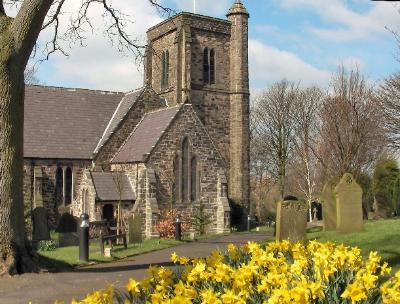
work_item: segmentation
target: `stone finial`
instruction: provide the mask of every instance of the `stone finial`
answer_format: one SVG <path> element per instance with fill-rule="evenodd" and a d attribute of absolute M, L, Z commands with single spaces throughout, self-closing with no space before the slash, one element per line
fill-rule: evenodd
<path fill-rule="evenodd" d="M 227 14 L 227 17 L 231 16 L 229 15 L 240 14 L 244 14 L 248 16 L 249 16 L 249 14 L 247 10 L 241 1 L 242 0 L 236 0 L 232 7 L 229 10 Z"/>

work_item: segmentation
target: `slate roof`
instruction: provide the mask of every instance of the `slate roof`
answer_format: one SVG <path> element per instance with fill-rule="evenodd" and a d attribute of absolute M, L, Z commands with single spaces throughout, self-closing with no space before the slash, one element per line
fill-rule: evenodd
<path fill-rule="evenodd" d="M 121 100 L 114 112 L 112 117 L 104 131 L 104 132 L 95 149 L 93 153 L 97 153 L 104 144 L 105 144 L 112 134 L 117 128 L 139 96 L 140 96 L 143 91 L 143 88 L 127 93 Z"/>
<path fill-rule="evenodd" d="M 90 159 L 95 148 L 100 139 L 116 108 L 119 103 L 125 94 L 118 92 L 109 92 L 79 89 L 71 89 L 54 87 L 34 86 L 27 86 L 25 91 L 24 124 L 24 157 L 33 158 L 78 159 Z"/>
<path fill-rule="evenodd" d="M 119 194 L 117 184 L 118 177 L 121 182 L 122 188 L 122 194 L 121 199 L 124 201 L 132 201 L 136 199 L 136 197 L 129 181 L 127 177 L 124 173 L 98 172 L 90 172 L 93 183 L 96 191 L 97 199 L 101 201 L 119 201 Z M 116 179 L 115 181 L 112 174 L 116 174 Z M 119 177 L 118 174 L 122 174 Z"/>
<path fill-rule="evenodd" d="M 149 154 L 152 150 L 164 132 L 170 124 L 178 112 L 179 112 L 180 106 L 177 106 L 160 110 L 146 114 L 122 146 L 112 161 L 114 163 L 122 163 L 143 162 L 143 154 Z"/>

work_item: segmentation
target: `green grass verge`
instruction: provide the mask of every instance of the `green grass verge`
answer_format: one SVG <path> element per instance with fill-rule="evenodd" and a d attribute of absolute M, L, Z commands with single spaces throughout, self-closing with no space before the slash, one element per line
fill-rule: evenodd
<path fill-rule="evenodd" d="M 166 240 L 150 239 L 148 240 L 144 240 L 143 243 L 137 244 L 128 244 L 128 248 L 126 250 L 122 245 L 114 246 L 111 259 L 101 255 L 99 242 L 91 242 L 89 248 L 89 259 L 91 263 L 95 262 L 96 263 L 109 262 L 133 256 L 144 253 L 171 247 L 184 243 L 176 240 Z M 79 260 L 79 250 L 78 246 L 72 246 L 68 247 L 64 247 L 51 251 L 38 251 L 40 257 L 42 266 L 50 271 L 65 271 L 74 267 L 85 265 L 89 264 Z"/>
<path fill-rule="evenodd" d="M 358 246 L 362 251 L 363 256 L 367 257 L 371 251 L 378 251 L 384 260 L 388 262 L 395 272 L 400 269 L 400 219 L 387 219 L 389 220 L 371 221 L 364 221 L 364 232 L 343 234 L 333 231 L 323 231 L 319 228 L 310 229 L 306 237 L 310 240 L 316 240 L 322 242 L 330 241 L 348 246 Z"/>

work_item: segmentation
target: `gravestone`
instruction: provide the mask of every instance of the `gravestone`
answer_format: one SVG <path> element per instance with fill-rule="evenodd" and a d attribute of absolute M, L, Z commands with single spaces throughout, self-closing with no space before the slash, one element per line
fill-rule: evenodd
<path fill-rule="evenodd" d="M 33 240 L 36 241 L 46 240 L 50 240 L 50 234 L 48 224 L 48 217 L 47 210 L 43 207 L 36 207 L 33 211 Z"/>
<path fill-rule="evenodd" d="M 337 219 L 337 230 L 340 232 L 357 232 L 363 230 L 363 221 L 362 198 L 362 188 L 358 185 L 353 176 L 349 173 L 345 173 L 338 184 L 335 188 L 336 197 Z"/>
<path fill-rule="evenodd" d="M 335 194 L 334 189 L 335 186 L 333 182 L 328 182 L 323 188 L 322 194 L 321 195 L 322 213 L 323 227 L 324 231 L 336 230 L 337 225 L 336 221 L 337 217 L 336 208 L 336 198 Z"/>
<path fill-rule="evenodd" d="M 141 219 L 139 214 L 135 213 L 128 219 L 128 242 L 129 244 L 140 243 L 142 242 L 142 228 Z"/>
<path fill-rule="evenodd" d="M 77 232 L 77 219 L 75 219 L 75 217 L 69 213 L 63 213 L 61 217 L 60 218 L 59 223 L 56 229 L 56 232 L 62 233 Z"/>
<path fill-rule="evenodd" d="M 57 226 L 56 232 L 59 232 L 59 247 L 76 246 L 79 244 L 79 240 L 77 232 L 77 220 L 75 217 L 68 213 L 63 213 L 59 221 L 58 228 Z"/>
<path fill-rule="evenodd" d="M 292 242 L 295 242 L 306 239 L 307 218 L 308 206 L 304 201 L 286 200 L 278 202 L 277 209 L 276 237 L 276 240 L 279 241 L 286 239 Z"/>

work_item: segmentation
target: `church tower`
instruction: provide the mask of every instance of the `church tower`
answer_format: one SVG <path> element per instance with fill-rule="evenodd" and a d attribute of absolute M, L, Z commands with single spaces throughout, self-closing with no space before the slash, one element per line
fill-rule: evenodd
<path fill-rule="evenodd" d="M 229 194 L 230 198 L 242 205 L 249 212 L 249 189 L 250 185 L 249 166 L 249 97 L 250 99 L 249 86 L 248 57 L 248 22 L 249 14 L 240 0 L 237 0 L 230 9 L 227 16 L 231 24 L 230 61 L 230 160 L 229 185 Z"/>
<path fill-rule="evenodd" d="M 229 198 L 243 206 L 246 211 L 249 206 L 249 86 L 248 63 L 248 22 L 249 14 L 241 1 L 236 0 L 227 15 L 228 19 L 222 19 L 184 12 L 174 16 L 147 30 L 148 44 L 145 63 L 145 83 L 149 85 L 162 97 L 166 99 L 168 105 L 190 103 L 206 129 L 219 153 L 224 161 L 226 177 L 229 181 Z"/>

